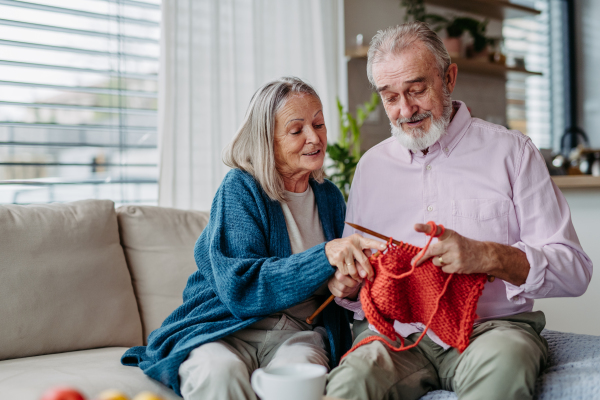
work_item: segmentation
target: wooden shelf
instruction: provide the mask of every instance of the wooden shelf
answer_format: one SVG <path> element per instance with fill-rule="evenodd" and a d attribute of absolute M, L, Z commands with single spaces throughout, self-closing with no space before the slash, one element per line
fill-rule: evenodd
<path fill-rule="evenodd" d="M 561 189 L 593 188 L 600 189 L 600 177 L 587 175 L 570 175 L 568 176 L 553 176 L 552 178 L 556 185 Z"/>
<path fill-rule="evenodd" d="M 352 48 L 347 48 L 345 53 L 346 57 L 353 58 L 367 58 L 367 54 L 368 52 L 369 46 L 356 46 Z"/>
<path fill-rule="evenodd" d="M 524 68 L 510 67 L 500 64 L 471 59 L 457 58 L 453 58 L 452 62 L 457 64 L 459 73 L 463 72 L 484 75 L 502 77 L 506 77 L 506 73 L 518 73 L 541 76 L 543 74 L 539 72 L 528 71 Z"/>
<path fill-rule="evenodd" d="M 451 60 L 458 65 L 459 75 L 461 72 L 500 77 L 505 77 L 507 73 L 520 73 L 532 75 L 542 75 L 542 73 L 529 71 L 523 68 L 509 67 L 503 65 L 477 60 L 461 58 L 455 58 Z M 367 58 L 368 46 L 357 47 L 346 49 L 346 56 L 353 59 Z"/>
<path fill-rule="evenodd" d="M 427 4 L 445 7 L 456 10 L 468 12 L 495 19 L 503 19 L 520 18 L 537 15 L 542 12 L 533 8 L 511 3 L 506 0 L 424 0 Z"/>

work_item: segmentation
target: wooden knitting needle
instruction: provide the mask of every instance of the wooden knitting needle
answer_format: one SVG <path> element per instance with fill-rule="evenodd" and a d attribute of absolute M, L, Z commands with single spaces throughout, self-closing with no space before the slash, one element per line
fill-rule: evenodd
<path fill-rule="evenodd" d="M 378 233 L 367 228 L 365 228 L 359 225 L 348 222 L 344 222 L 354 228 L 358 230 L 368 234 L 386 241 L 386 242 L 390 240 L 390 238 L 384 235 Z M 322 312 L 324 308 L 328 305 L 334 300 L 335 296 L 331 295 L 311 316 L 306 319 L 307 324 L 312 324 L 315 318 Z M 488 275 L 487 282 L 493 282 L 496 278 L 492 275 Z M 396 245 L 401 246 L 405 243 L 400 242 L 396 240 L 391 240 Z"/>
<path fill-rule="evenodd" d="M 328 305 L 334 300 L 335 296 L 332 294 L 311 316 L 306 319 L 307 324 L 312 324 L 314 319 L 322 312 L 324 308 Z"/>

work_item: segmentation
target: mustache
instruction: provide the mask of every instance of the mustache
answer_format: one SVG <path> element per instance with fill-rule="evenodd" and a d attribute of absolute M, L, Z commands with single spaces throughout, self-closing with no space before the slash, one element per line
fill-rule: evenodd
<path fill-rule="evenodd" d="M 429 111 L 420 114 L 416 114 L 409 118 L 398 118 L 396 122 L 397 122 L 397 126 L 400 126 L 402 123 L 415 122 L 419 121 L 426 118 L 432 117 L 432 113 Z"/>

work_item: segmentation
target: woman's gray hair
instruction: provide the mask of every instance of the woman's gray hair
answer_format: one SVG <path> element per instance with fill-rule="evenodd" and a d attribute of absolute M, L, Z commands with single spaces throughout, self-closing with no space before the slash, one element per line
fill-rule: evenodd
<path fill-rule="evenodd" d="M 232 168 L 238 168 L 251 174 L 258 182 L 267 195 L 274 201 L 285 202 L 285 188 L 283 178 L 277 170 L 274 151 L 276 114 L 293 94 L 306 94 L 316 97 L 320 102 L 320 98 L 312 87 L 297 77 L 283 77 L 277 80 L 265 84 L 256 91 L 251 100 L 242 124 L 233 140 L 223 153 L 223 163 Z M 311 173 L 311 177 L 319 183 L 323 182 L 325 173 L 322 168 Z"/>
<path fill-rule="evenodd" d="M 419 21 L 415 21 L 378 31 L 371 41 L 368 52 L 367 71 L 368 79 L 373 86 L 376 86 L 372 72 L 373 64 L 380 62 L 389 54 L 398 55 L 407 47 L 416 41 L 420 41 L 431 51 L 435 58 L 440 76 L 442 80 L 448 68 L 451 63 L 451 59 L 446 48 L 439 36 L 424 23 Z"/>

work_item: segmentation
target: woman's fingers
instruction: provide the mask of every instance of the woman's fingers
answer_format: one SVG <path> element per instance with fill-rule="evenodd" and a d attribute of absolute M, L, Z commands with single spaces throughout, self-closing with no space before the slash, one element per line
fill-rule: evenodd
<path fill-rule="evenodd" d="M 362 249 L 354 248 L 353 251 L 354 251 L 353 256 L 356 260 L 359 265 L 359 271 L 360 277 L 364 279 L 368 279 L 372 281 L 374 277 L 373 269 L 367 257 L 364 253 Z"/>
<path fill-rule="evenodd" d="M 329 290 L 334 296 L 344 298 L 357 293 L 360 282 L 353 279 L 348 276 L 344 275 L 339 271 L 336 271 L 333 277 L 329 279 L 328 286 Z"/>
<path fill-rule="evenodd" d="M 361 249 L 373 249 L 384 250 L 387 246 L 388 245 L 384 242 L 379 240 L 369 238 L 365 238 L 357 234 L 353 234 L 355 235 L 359 242 L 359 245 Z"/>
<path fill-rule="evenodd" d="M 358 281 L 353 279 L 348 276 L 344 275 L 338 271 L 334 274 L 335 279 L 338 281 L 341 286 L 339 287 L 347 287 L 352 289 L 359 285 L 360 285 L 361 281 Z"/>
<path fill-rule="evenodd" d="M 357 260 L 361 267 L 361 271 L 358 272 L 361 273 L 361 277 L 368 279 L 372 281 L 374 277 L 374 272 L 368 258 L 372 253 L 370 249 L 374 249 L 383 250 L 387 247 L 387 243 L 375 239 L 365 238 L 357 234 L 351 236 L 353 236 L 356 241 L 357 247 L 353 251 L 355 259 Z M 368 250 L 369 255 L 365 255 Z"/>
<path fill-rule="evenodd" d="M 336 266 L 340 272 L 353 278 L 358 281 L 364 278 L 373 279 L 374 275 L 373 269 L 368 260 L 363 250 L 367 250 L 373 248 L 380 250 L 386 249 L 386 243 L 378 240 L 365 238 L 357 234 L 341 239 L 336 239 L 331 241 L 326 244 L 325 249 L 326 255 L 331 265 Z"/>
<path fill-rule="evenodd" d="M 345 255 L 345 260 L 344 260 L 347 271 L 347 274 L 351 276 L 353 279 L 357 280 L 361 279 L 361 277 L 354 261 L 354 257 L 352 253 L 352 252 L 347 251 Z"/>

